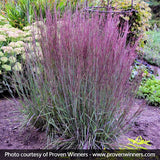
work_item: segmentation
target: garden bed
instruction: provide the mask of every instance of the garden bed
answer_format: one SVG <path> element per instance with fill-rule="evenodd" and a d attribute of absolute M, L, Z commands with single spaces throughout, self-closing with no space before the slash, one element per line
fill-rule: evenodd
<path fill-rule="evenodd" d="M 160 136 L 160 129 L 159 131 L 160 125 L 160 108 L 159 108 L 152 106 L 146 105 L 146 101 L 145 100 L 141 100 L 137 99 L 135 101 L 135 109 L 139 107 L 140 105 L 143 110 L 139 116 L 138 115 L 137 119 L 131 129 L 126 134 L 119 137 L 119 143 L 125 145 L 125 146 L 130 142 L 126 139 L 129 138 L 134 139 L 134 140 L 139 136 L 141 136 L 144 140 L 149 141 L 150 141 L 151 146 L 146 146 L 145 144 L 145 148 L 150 149 L 160 149 L 160 141 L 158 141 L 158 140 Z"/>
<path fill-rule="evenodd" d="M 20 104 L 18 102 L 12 101 L 14 99 L 1 99 L 0 102 L 0 149 L 41 149 L 45 148 L 46 144 L 46 137 L 45 132 L 41 132 L 30 126 L 23 128 L 21 128 L 21 123 L 24 118 L 21 114 L 22 113 L 18 112 Z M 126 145 L 128 143 L 127 138 L 130 138 L 135 139 L 139 136 L 143 136 L 141 137 L 146 140 L 150 140 L 151 144 L 151 146 L 147 146 L 148 149 L 160 149 L 160 141 L 158 141 L 158 140 L 160 136 L 160 109 L 156 107 L 146 105 L 145 101 L 136 99 L 134 109 L 138 108 L 138 106 L 140 106 L 144 109 L 134 124 L 134 125 L 128 133 L 119 137 L 119 143 Z"/>
<path fill-rule="evenodd" d="M 19 99 L 0 99 L 0 122 L 0 149 L 44 149 L 48 140 L 46 136 L 47 134 L 52 142 L 52 148 L 57 149 L 103 149 L 114 148 L 114 144 L 118 142 L 127 145 L 127 138 L 135 139 L 139 137 L 150 141 L 150 148 L 160 148 L 159 142 L 156 141 L 159 137 L 159 127 L 160 123 L 159 116 L 160 108 L 147 106 L 145 102 L 160 107 L 160 81 L 155 79 L 156 74 L 155 70 L 159 73 L 158 69 L 154 69 L 150 68 L 149 64 L 154 64 L 159 66 L 159 51 L 157 33 L 158 30 L 153 32 L 148 32 L 148 39 L 155 39 L 155 41 L 146 41 L 145 33 L 149 26 L 149 20 L 151 17 L 151 11 L 147 3 L 136 0 L 131 5 L 130 2 L 122 3 L 117 0 L 112 5 L 113 11 L 118 9 L 125 13 L 131 8 L 131 14 L 122 14 L 113 16 L 100 14 L 83 13 L 79 9 L 75 12 L 77 1 L 74 6 L 72 3 L 62 3 L 51 6 L 51 2 L 36 3 L 42 6 L 41 14 L 39 6 L 32 7 L 37 1 L 33 1 L 32 6 L 27 0 L 23 2 L 19 0 L 14 3 L 8 0 L 5 5 L 0 3 L 3 9 L 0 18 L 0 82 L 1 94 L 8 89 L 11 94 L 14 93 L 18 94 Z M 125 127 L 131 122 L 135 123 L 128 133 L 118 138 L 120 133 L 124 134 Z M 136 59 L 138 46 L 144 46 L 144 49 L 138 51 L 139 56 L 144 56 L 142 60 Z M 137 108 L 144 109 L 135 122 L 134 118 L 138 112 Z M 18 101 L 23 102 L 22 113 L 18 112 L 21 106 Z M 135 96 L 146 100 L 134 100 Z M 112 12 L 108 3 L 107 12 Z M 107 5 L 107 4 L 93 2 L 97 5 Z M 60 10 L 58 12 L 52 12 L 52 8 Z M 142 33 L 143 37 L 138 43 L 137 41 Z M 73 12 L 68 12 L 68 7 Z M 71 4 L 71 9 L 67 4 Z M 148 61 L 143 64 L 143 60 Z M 21 127 L 23 123 L 26 127 Z M 114 142 L 117 137 L 118 141 Z M 149 36 L 153 34 L 157 36 Z M 152 51 L 155 51 L 153 56 Z"/>
<path fill-rule="evenodd" d="M 38 131 L 34 128 L 30 126 L 23 128 L 22 129 L 21 124 L 24 118 L 20 112 L 19 113 L 19 108 L 20 104 L 17 102 L 16 104 L 14 100 L 12 99 L 1 99 L 0 102 L 0 149 L 41 149 L 45 147 L 46 139 L 45 132 L 40 132 Z"/>

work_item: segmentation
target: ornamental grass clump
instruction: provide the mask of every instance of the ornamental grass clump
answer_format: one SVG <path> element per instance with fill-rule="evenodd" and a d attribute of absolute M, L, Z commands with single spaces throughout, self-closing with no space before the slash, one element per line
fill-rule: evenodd
<path fill-rule="evenodd" d="M 132 120 L 135 113 L 128 115 L 133 103 L 131 96 L 133 87 L 129 83 L 129 79 L 131 72 L 130 67 L 135 57 L 135 47 L 126 46 L 127 32 L 127 24 L 121 36 L 117 27 L 118 17 L 113 18 L 109 14 L 107 20 L 101 15 L 90 15 L 79 13 L 72 15 L 68 13 L 63 15 L 62 19 L 58 19 L 56 15 L 52 15 L 47 11 L 45 25 L 40 27 L 41 33 L 40 45 L 42 50 L 40 56 L 33 36 L 34 51 L 37 52 L 37 57 L 32 59 L 27 58 L 27 56 L 30 51 L 28 48 L 26 56 L 26 61 L 25 72 L 14 72 L 14 85 L 19 95 L 22 99 L 23 107 L 23 112 L 26 116 L 27 124 L 31 123 L 39 129 L 44 129 L 49 136 L 50 140 L 47 147 L 57 149 L 93 149 L 114 148 L 113 142 L 119 135 L 125 131 L 128 126 L 130 120 Z"/>

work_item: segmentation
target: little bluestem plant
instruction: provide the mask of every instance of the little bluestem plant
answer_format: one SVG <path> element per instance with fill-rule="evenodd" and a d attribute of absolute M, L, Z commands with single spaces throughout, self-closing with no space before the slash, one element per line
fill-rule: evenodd
<path fill-rule="evenodd" d="M 50 138 L 50 142 L 47 146 L 56 149 L 94 149 L 113 148 L 112 142 L 122 133 L 126 130 L 130 120 L 133 120 L 134 114 L 128 114 L 133 102 L 131 95 L 133 87 L 129 85 L 129 79 L 131 72 L 130 67 L 136 57 L 135 50 L 136 46 L 126 45 L 128 29 L 127 24 L 123 36 L 119 36 L 119 30 L 117 27 L 118 16 L 113 18 L 109 14 L 106 20 L 104 15 L 90 15 L 77 12 L 73 15 L 66 13 L 59 20 L 57 14 L 53 15 L 47 11 L 46 14 L 46 21 L 40 26 L 41 34 L 40 42 L 43 54 L 31 60 L 26 58 L 26 63 L 25 78 L 23 73 L 19 72 L 15 72 L 14 76 L 15 86 L 19 95 L 22 99 L 23 106 L 23 110 L 27 117 L 28 121 L 27 123 L 31 123 L 40 129 L 45 129 Z M 37 73 L 34 68 L 39 69 Z M 36 44 L 35 49 L 36 52 Z"/>

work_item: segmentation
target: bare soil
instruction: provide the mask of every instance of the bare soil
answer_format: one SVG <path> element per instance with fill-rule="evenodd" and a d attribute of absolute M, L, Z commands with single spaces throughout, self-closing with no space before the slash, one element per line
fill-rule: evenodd
<path fill-rule="evenodd" d="M 23 122 L 24 117 L 22 115 L 19 111 L 20 104 L 17 102 L 11 100 L 13 99 L 1 99 L 0 102 L 0 149 L 42 149 L 45 147 L 46 143 L 46 139 L 45 132 L 40 132 L 38 131 L 34 128 L 30 126 L 23 128 L 21 127 Z"/>
<path fill-rule="evenodd" d="M 20 112 L 19 111 L 20 104 L 17 102 L 13 101 L 13 99 L 1 99 L 0 102 L 0 149 L 44 149 L 46 145 L 46 136 L 45 132 L 41 132 L 30 126 L 23 128 L 21 126 L 21 122 L 22 124 L 24 118 Z M 135 108 L 139 107 L 140 105 L 144 110 L 139 116 L 134 125 L 129 132 L 119 138 L 119 142 L 122 144 L 126 144 L 128 143 L 127 138 L 130 138 L 135 139 L 139 136 L 143 136 L 141 137 L 146 140 L 150 140 L 151 144 L 151 146 L 146 147 L 149 149 L 160 149 L 160 140 L 159 142 L 160 136 L 160 108 L 146 105 L 145 101 L 143 100 L 135 100 Z"/>
<path fill-rule="evenodd" d="M 140 136 L 144 139 L 142 140 L 150 141 L 150 146 L 146 145 L 144 145 L 145 148 L 150 149 L 160 149 L 160 109 L 159 107 L 151 106 L 147 105 L 145 101 L 146 100 L 142 100 L 136 99 L 135 102 L 135 106 L 133 107 L 137 108 L 140 106 L 143 110 L 139 116 L 137 118 L 132 127 L 126 134 L 119 137 L 119 143 L 124 145 L 127 146 L 127 142 L 128 143 L 130 142 L 126 139 L 130 138 L 135 140 L 138 136 Z"/>

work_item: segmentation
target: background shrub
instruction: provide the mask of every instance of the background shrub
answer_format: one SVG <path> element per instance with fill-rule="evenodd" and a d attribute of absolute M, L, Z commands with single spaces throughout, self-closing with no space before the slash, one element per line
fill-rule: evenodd
<path fill-rule="evenodd" d="M 152 14 L 151 26 L 152 24 L 153 28 L 156 23 L 157 27 L 160 27 L 160 1 L 158 0 L 149 0 L 149 6 L 150 6 L 152 10 L 152 11 L 153 16 Z"/>
<path fill-rule="evenodd" d="M 45 17 L 45 11 L 48 6 L 52 12 L 54 9 L 54 7 L 56 3 L 56 7 L 61 13 L 61 14 L 68 8 L 72 9 L 73 13 L 75 11 L 77 6 L 78 6 L 79 9 L 84 8 L 87 4 L 88 6 L 99 5 L 106 5 L 108 1 L 107 0 L 103 1 L 94 1 L 88 0 L 86 4 L 86 0 L 70 0 L 72 1 L 65 0 L 61 0 L 57 1 L 53 0 L 18 0 L 17 2 L 13 1 L 8 1 L 5 6 L 6 14 L 8 17 L 12 26 L 18 27 L 21 28 L 34 19 L 34 11 L 35 9 L 37 15 L 40 16 L 40 10 L 44 19 Z M 136 36 L 134 35 L 138 36 L 145 31 L 147 27 L 148 29 L 149 24 L 148 22 L 151 17 L 151 11 L 146 2 L 138 0 L 134 0 L 134 6 L 133 8 L 139 12 L 135 13 L 134 11 L 132 15 L 125 14 L 127 15 L 121 15 L 122 20 L 129 20 L 129 22 L 131 26 L 132 36 L 130 35 L 131 37 Z M 116 9 L 127 10 L 131 8 L 131 2 L 127 0 L 120 0 L 122 1 L 115 0 L 111 0 L 111 5 Z"/>
<path fill-rule="evenodd" d="M 160 106 L 160 80 L 158 80 L 153 77 L 152 79 L 147 79 L 147 80 L 142 82 L 141 87 L 140 85 L 139 90 L 137 94 L 139 98 L 143 98 L 147 100 L 148 104 L 156 106 Z"/>
<path fill-rule="evenodd" d="M 40 17 L 40 11 L 45 19 L 45 11 L 48 5 L 50 7 L 52 6 L 54 9 L 53 5 L 50 5 L 55 1 L 53 0 L 19 0 L 15 1 L 11 0 L 5 3 L 5 7 L 4 10 L 6 14 L 5 14 L 8 19 L 8 20 L 13 27 L 17 27 L 21 29 L 25 26 L 32 23 L 35 19 L 35 12 L 37 16 Z"/>
<path fill-rule="evenodd" d="M 144 54 L 143 53 L 143 57 L 148 63 L 158 66 L 160 66 L 160 31 L 158 30 L 152 30 L 154 31 L 149 31 L 146 33 L 148 37 L 148 39 L 146 43 L 146 44 L 142 50 L 142 51 Z"/>
<path fill-rule="evenodd" d="M 54 7 L 55 5 L 56 9 L 60 11 L 60 15 L 61 14 L 68 8 L 72 10 L 73 13 L 76 9 L 77 5 L 80 6 L 77 8 L 82 8 L 84 5 L 85 0 L 70 0 L 72 1 L 65 0 L 61 0 L 57 1 L 53 0 L 19 0 L 15 1 L 13 0 L 9 0 L 4 3 L 1 4 L 2 7 L 1 7 L 3 11 L 1 12 L 5 13 L 5 14 L 8 19 L 10 23 L 13 27 L 17 27 L 21 29 L 25 26 L 29 24 L 35 20 L 35 12 L 37 17 L 43 16 L 41 17 L 45 18 L 46 16 L 46 9 L 49 8 L 52 13 L 54 11 Z"/>
<path fill-rule="evenodd" d="M 5 5 L 5 7 L 6 17 L 7 17 L 9 22 L 13 27 L 17 27 L 21 29 L 26 25 L 29 23 L 28 18 L 31 15 L 29 6 L 28 5 L 29 1 L 27 0 L 18 0 L 17 3 L 14 1 L 7 1 Z M 27 13 L 28 10 L 28 15 Z"/>
<path fill-rule="evenodd" d="M 134 113 L 127 117 L 133 102 L 131 96 L 132 87 L 128 83 L 131 72 L 130 67 L 135 57 L 135 47 L 126 46 L 127 32 L 127 26 L 123 37 L 119 36 L 117 25 L 118 18 L 109 16 L 106 23 L 102 20 L 103 16 L 95 15 L 91 18 L 87 15 L 80 14 L 79 12 L 73 15 L 69 14 L 65 14 L 61 20 L 57 22 L 57 16 L 47 13 L 45 26 L 41 26 L 41 36 L 40 43 L 43 54 L 31 60 L 27 59 L 25 74 L 22 72 L 14 72 L 13 81 L 19 95 L 22 99 L 23 107 L 23 111 L 27 117 L 27 123 L 31 123 L 38 128 L 45 129 L 51 140 L 51 146 L 55 149 L 92 149 L 113 148 L 112 143 L 120 133 L 126 130 L 128 122 L 133 119 Z"/>
<path fill-rule="evenodd" d="M 137 12 L 134 12 L 133 10 L 132 14 L 120 14 L 121 20 L 121 24 L 122 26 L 124 21 L 128 21 L 131 27 L 130 28 L 129 38 L 134 40 L 143 35 L 143 39 L 141 42 L 141 46 L 145 45 L 144 44 L 145 36 L 145 32 L 149 27 L 149 21 L 151 18 L 151 10 L 148 3 L 145 2 L 140 0 L 134 0 L 133 7 Z M 127 0 L 113 0 L 109 2 L 111 3 L 110 4 L 113 8 L 113 10 L 127 10 L 131 9 L 131 1 Z M 99 0 L 94 4 L 98 5 L 102 5 L 105 6 L 108 4 L 108 0 L 101 1 Z"/>

